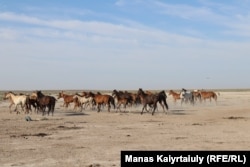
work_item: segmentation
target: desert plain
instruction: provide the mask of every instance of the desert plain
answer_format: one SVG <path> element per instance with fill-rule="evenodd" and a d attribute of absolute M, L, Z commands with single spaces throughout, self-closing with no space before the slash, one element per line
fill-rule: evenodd
<path fill-rule="evenodd" d="M 56 105 L 54 116 L 44 116 L 40 113 L 35 113 L 27 114 L 31 117 L 32 121 L 26 121 L 24 112 L 18 115 L 14 112 L 10 114 L 8 106 L 11 103 L 7 100 L 0 100 L 0 167 L 16 166 L 35 167 L 66 167 L 71 166 L 92 167 L 96 166 L 105 167 L 120 167 L 120 152 L 123 150 L 161 150 L 165 151 L 170 150 L 250 150 L 250 90 L 224 90 L 219 92 L 217 103 L 214 101 L 198 102 L 193 106 L 189 104 L 174 103 L 172 97 L 168 95 L 167 102 L 169 106 L 169 110 L 164 113 L 160 105 L 154 116 L 149 113 L 140 114 L 142 107 L 141 105 L 126 108 L 126 112 L 117 112 L 112 107 L 111 112 L 107 112 L 107 108 L 103 108 L 99 114 L 96 110 L 87 109 L 82 112 L 77 111 L 73 111 L 73 104 L 66 109 L 63 105 L 63 99 L 58 99 Z M 57 94 L 54 90 L 52 94 L 57 98 Z M 1 96 L 4 92 L 5 91 L 1 91 Z"/>

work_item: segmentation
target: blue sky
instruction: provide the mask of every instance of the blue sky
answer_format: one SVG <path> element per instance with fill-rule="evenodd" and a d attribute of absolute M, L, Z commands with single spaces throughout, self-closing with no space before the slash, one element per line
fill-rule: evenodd
<path fill-rule="evenodd" d="M 0 38 L 1 76 L 0 90 L 73 89 L 119 89 L 128 90 L 141 88 L 148 89 L 181 89 L 182 87 L 190 89 L 241 88 L 250 88 L 250 79 L 249 75 L 250 69 L 250 0 L 229 0 L 225 1 L 207 0 L 107 0 L 76 0 L 72 1 L 66 0 L 52 0 L 48 1 L 36 0 L 0 0 Z"/>

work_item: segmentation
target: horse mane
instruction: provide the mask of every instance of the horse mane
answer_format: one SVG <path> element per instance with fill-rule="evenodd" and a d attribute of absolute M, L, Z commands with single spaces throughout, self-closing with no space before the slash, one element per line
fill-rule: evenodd
<path fill-rule="evenodd" d="M 41 90 L 37 91 L 36 92 L 36 93 L 38 97 L 45 96 L 41 91 Z"/>
<path fill-rule="evenodd" d="M 11 91 L 7 92 L 10 93 L 16 96 L 17 94 Z"/>
<path fill-rule="evenodd" d="M 78 93 L 75 93 L 75 95 L 82 97 L 84 97 Z"/>

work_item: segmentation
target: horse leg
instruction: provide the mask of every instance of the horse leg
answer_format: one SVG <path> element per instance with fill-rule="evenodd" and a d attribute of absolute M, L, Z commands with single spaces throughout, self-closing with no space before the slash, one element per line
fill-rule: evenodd
<path fill-rule="evenodd" d="M 121 113 L 120 105 L 121 107 L 121 103 L 118 103 L 116 112 L 118 112 L 118 109 Z"/>
<path fill-rule="evenodd" d="M 152 114 L 153 116 L 157 107 L 157 102 L 156 102 L 153 107 L 154 107 L 153 110 Z"/>
<path fill-rule="evenodd" d="M 165 112 L 165 109 L 163 103 L 162 105 L 162 101 L 160 102 L 159 102 L 161 106 L 162 107 L 164 112 Z"/>
<path fill-rule="evenodd" d="M 141 115 L 142 115 L 145 108 L 146 108 L 147 104 L 144 104 L 143 108 L 142 109 Z"/>
<path fill-rule="evenodd" d="M 83 105 L 85 104 L 81 103 L 80 104 L 80 111 L 81 113 L 83 109 Z"/>
<path fill-rule="evenodd" d="M 100 104 L 97 105 L 98 113 L 100 112 Z"/>
<path fill-rule="evenodd" d="M 15 103 L 11 103 L 9 106 L 10 113 L 12 113 L 11 108 L 14 104 Z"/>
<path fill-rule="evenodd" d="M 47 111 L 48 117 L 51 110 L 51 104 L 49 104 L 48 107 L 48 113 Z"/>
<path fill-rule="evenodd" d="M 43 117 L 45 114 L 45 112 L 46 106 L 43 105 L 41 109 Z"/>
<path fill-rule="evenodd" d="M 124 113 L 126 110 L 126 105 L 128 104 L 124 103 Z"/>
<path fill-rule="evenodd" d="M 163 102 L 167 110 L 168 110 L 168 105 L 166 101 L 167 100 L 163 100 Z M 165 110 L 164 109 L 164 111 L 165 111 Z"/>
<path fill-rule="evenodd" d="M 16 113 L 17 115 L 19 113 L 17 109 L 17 106 L 19 105 L 15 104 L 15 109 L 14 110 Z"/>
<path fill-rule="evenodd" d="M 25 104 L 21 104 L 22 110 L 23 112 L 25 107 L 25 114 L 29 114 L 29 109 L 27 105 Z"/>
<path fill-rule="evenodd" d="M 109 102 L 108 104 L 108 112 L 110 112 L 110 111 L 111 106 Z"/>
<path fill-rule="evenodd" d="M 148 113 L 149 111 L 147 107 L 148 105 L 151 109 L 152 106 L 150 104 L 146 104 L 144 108 Z"/>

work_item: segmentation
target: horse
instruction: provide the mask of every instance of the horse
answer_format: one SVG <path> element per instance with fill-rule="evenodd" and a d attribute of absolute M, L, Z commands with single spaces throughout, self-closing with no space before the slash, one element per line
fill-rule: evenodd
<path fill-rule="evenodd" d="M 154 115 L 156 107 L 157 107 L 157 102 L 164 102 L 164 104 L 167 110 L 168 108 L 168 106 L 166 102 L 166 96 L 165 91 L 160 92 L 162 93 L 156 94 L 146 94 L 140 87 L 137 93 L 137 94 L 140 99 L 143 106 L 141 113 L 142 115 L 145 108 L 146 111 L 147 109 L 146 110 L 147 105 L 154 107 L 153 108 L 152 115 Z"/>
<path fill-rule="evenodd" d="M 201 98 L 204 102 L 207 98 L 208 99 L 210 100 L 210 103 L 213 98 L 217 104 L 217 96 L 215 92 L 211 91 L 204 91 L 198 90 L 199 94 L 200 92 Z"/>
<path fill-rule="evenodd" d="M 64 100 L 64 102 L 63 107 L 64 105 L 67 109 L 69 105 L 69 104 L 73 102 L 74 101 L 74 97 L 73 99 L 74 95 L 70 95 L 66 94 L 62 91 L 60 93 L 59 91 L 58 98 L 58 99 L 63 98 Z"/>
<path fill-rule="evenodd" d="M 117 112 L 119 108 L 120 112 L 121 111 L 120 107 L 122 103 L 123 104 L 125 109 L 126 109 L 126 105 L 129 103 L 132 104 L 133 99 L 131 95 L 127 92 L 125 92 L 119 91 L 119 92 L 115 89 L 114 91 L 113 89 L 112 96 L 117 99 L 118 106 L 117 107 Z"/>
<path fill-rule="evenodd" d="M 180 94 L 181 101 L 181 105 L 184 101 L 185 103 L 190 102 L 193 106 L 194 104 L 194 97 L 192 92 L 185 90 L 187 89 L 182 88 L 182 90 Z"/>
<path fill-rule="evenodd" d="M 41 91 L 37 91 L 35 92 L 31 95 L 36 96 L 38 105 L 40 110 L 44 113 L 42 114 L 45 115 L 46 106 L 48 108 L 48 112 L 47 112 L 49 116 L 50 111 L 51 112 L 53 117 L 54 111 L 54 110 L 56 102 L 56 98 L 52 96 L 44 95 Z"/>
<path fill-rule="evenodd" d="M 9 106 L 10 113 L 12 113 L 11 108 L 14 104 L 15 108 L 14 111 L 16 111 L 18 115 L 19 113 L 20 115 L 20 111 L 17 110 L 17 106 L 20 105 L 21 105 L 22 111 L 24 111 L 24 107 L 26 107 L 26 109 L 25 113 L 28 113 L 27 100 L 27 96 L 22 94 L 23 95 L 17 95 L 10 91 L 10 92 L 5 93 L 4 98 L 5 99 L 10 99 L 11 103 Z"/>
<path fill-rule="evenodd" d="M 39 108 L 36 96 L 34 96 L 31 94 L 29 95 L 27 95 L 27 99 L 26 103 L 28 110 L 32 112 L 32 106 L 36 112 L 37 110 L 37 114 L 39 109 L 37 108 Z"/>
<path fill-rule="evenodd" d="M 83 105 L 85 105 L 84 110 L 85 108 L 85 107 L 91 105 L 93 101 L 93 97 L 86 97 L 85 93 L 84 95 L 81 95 L 77 93 L 73 96 L 74 100 L 76 97 L 79 103 L 80 103 L 81 111 L 82 113 Z"/>
<path fill-rule="evenodd" d="M 82 110 L 82 106 L 77 97 L 76 96 L 73 100 L 74 106 L 73 111 L 77 111 L 78 106 L 80 109 L 81 107 L 81 112 Z"/>
<path fill-rule="evenodd" d="M 196 90 L 192 91 L 192 93 L 194 97 L 194 101 L 200 100 L 198 101 L 201 102 L 201 94 L 197 91 L 199 90 Z"/>
<path fill-rule="evenodd" d="M 89 98 L 87 97 L 92 97 L 95 103 L 96 105 L 97 103 L 97 110 L 99 114 L 101 106 L 102 105 L 108 105 L 108 112 L 110 112 L 111 104 L 112 104 L 115 110 L 115 105 L 114 98 L 112 96 L 108 95 L 99 94 L 95 94 L 91 92 L 88 92 L 86 97 Z"/>
<path fill-rule="evenodd" d="M 180 94 L 180 93 L 175 92 L 172 90 L 170 90 L 169 93 L 170 96 L 171 94 L 174 100 L 174 103 L 176 103 L 176 101 L 181 99 Z"/>
<path fill-rule="evenodd" d="M 168 111 L 168 105 L 166 101 L 167 96 L 165 92 L 166 91 L 161 91 L 161 92 L 154 94 L 157 95 L 159 99 L 159 103 L 162 107 L 165 112 L 165 108 L 164 108 L 165 106 Z M 163 103 L 165 104 L 162 104 Z"/>

